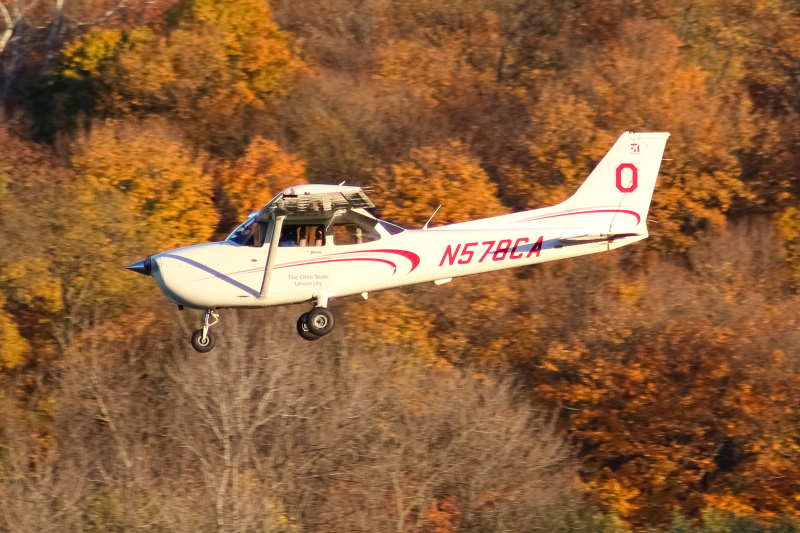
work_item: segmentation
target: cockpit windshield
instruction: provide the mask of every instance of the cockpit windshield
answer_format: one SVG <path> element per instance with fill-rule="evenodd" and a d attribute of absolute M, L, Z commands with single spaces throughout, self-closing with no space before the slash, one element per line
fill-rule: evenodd
<path fill-rule="evenodd" d="M 395 235 L 403 232 L 405 229 L 401 227 L 391 223 L 381 220 L 380 219 L 379 224 L 391 235 Z"/>
<path fill-rule="evenodd" d="M 226 239 L 227 242 L 231 242 L 245 246 L 258 246 L 262 243 L 255 243 L 258 232 L 258 228 L 257 213 L 254 213 L 244 222 L 233 231 Z"/>

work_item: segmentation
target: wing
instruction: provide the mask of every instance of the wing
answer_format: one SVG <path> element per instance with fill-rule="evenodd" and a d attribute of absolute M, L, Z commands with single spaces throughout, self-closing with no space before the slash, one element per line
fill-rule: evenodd
<path fill-rule="evenodd" d="M 258 219 L 264 220 L 270 217 L 272 213 L 279 213 L 288 215 L 299 214 L 323 214 L 343 209 L 373 208 L 375 206 L 361 187 L 310 184 L 291 187 L 284 190 L 263 207 Z"/>

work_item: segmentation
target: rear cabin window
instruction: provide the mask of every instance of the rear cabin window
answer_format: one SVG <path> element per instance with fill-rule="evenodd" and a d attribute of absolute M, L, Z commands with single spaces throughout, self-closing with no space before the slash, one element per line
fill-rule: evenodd
<path fill-rule="evenodd" d="M 325 245 L 324 225 L 283 225 L 279 241 L 279 247 L 321 247 Z"/>
<path fill-rule="evenodd" d="M 379 233 L 373 228 L 363 228 L 355 224 L 349 223 L 343 224 L 334 224 L 333 229 L 333 233 L 334 245 L 350 245 L 367 243 L 378 240 L 380 237 Z"/>

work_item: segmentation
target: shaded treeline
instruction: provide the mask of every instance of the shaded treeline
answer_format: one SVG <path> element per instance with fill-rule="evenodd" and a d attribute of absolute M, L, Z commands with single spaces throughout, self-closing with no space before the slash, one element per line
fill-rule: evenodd
<path fill-rule="evenodd" d="M 0 73 L 0 350 L 3 418 L 0 460 L 0 528 L 11 530 L 179 530 L 436 531 L 613 530 L 667 525 L 679 532 L 692 529 L 684 520 L 706 518 L 706 528 L 744 529 L 800 513 L 800 368 L 797 282 L 800 265 L 797 146 L 800 139 L 800 16 L 794 3 L 780 0 L 588 1 L 198 0 L 142 2 L 0 0 Z M 344 323 L 330 341 L 305 344 L 294 335 L 289 312 L 224 313 L 221 349 L 201 358 L 184 349 L 189 319 L 166 305 L 151 282 L 122 268 L 147 254 L 218 237 L 284 187 L 305 181 L 370 185 L 381 217 L 419 228 L 440 203 L 439 224 L 555 203 L 571 194 L 623 130 L 671 131 L 650 216 L 651 238 L 635 247 L 584 259 L 376 295 L 368 301 L 336 304 Z M 592 519 L 591 505 L 607 513 Z"/>
<path fill-rule="evenodd" d="M 525 530 L 552 521 L 553 507 L 567 497 L 572 466 L 566 446 L 546 414 L 535 412 L 507 385 L 480 381 L 445 368 L 410 371 L 397 365 L 396 356 L 370 357 L 340 336 L 325 348 L 307 347 L 301 339 L 286 339 L 283 330 L 294 321 L 291 315 L 261 312 L 227 314 L 223 344 L 208 358 L 199 358 L 179 340 L 184 332 L 176 325 L 170 332 L 176 340 L 166 343 L 144 334 L 124 345 L 93 330 L 72 340 L 52 371 L 58 375 L 58 389 L 35 415 L 16 411 L 12 403 L 4 405 L 4 423 L 2 523 L 10 531 L 117 531 L 141 529 L 156 531 L 405 531 L 453 523 L 473 531 L 502 529 Z M 458 508 L 456 516 L 438 509 Z"/>

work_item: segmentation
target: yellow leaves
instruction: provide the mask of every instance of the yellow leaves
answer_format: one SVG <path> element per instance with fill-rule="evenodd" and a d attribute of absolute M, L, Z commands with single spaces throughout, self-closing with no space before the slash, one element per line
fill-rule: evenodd
<path fill-rule="evenodd" d="M 48 313 L 55 313 L 63 309 L 62 290 L 61 280 L 51 271 L 51 258 L 36 252 L 29 254 L 22 260 L 9 265 L 5 268 L 0 268 L 0 281 L 8 282 L 9 294 L 17 301 L 32 307 L 37 307 Z"/>
<path fill-rule="evenodd" d="M 730 512 L 738 516 L 756 516 L 755 510 L 752 505 L 748 502 L 746 497 L 742 498 L 734 495 L 728 492 L 723 494 L 709 494 L 705 496 L 705 501 L 708 506 L 712 508 Z"/>
<path fill-rule="evenodd" d="M 249 145 L 244 156 L 236 162 L 221 164 L 218 174 L 224 191 L 231 206 L 236 210 L 237 218 L 242 221 L 250 212 L 261 208 L 276 194 L 285 188 L 305 183 L 305 163 L 294 156 L 283 152 L 274 141 L 256 137 Z"/>
<path fill-rule="evenodd" d="M 793 275 L 796 279 L 800 279 L 800 211 L 791 205 L 781 212 L 775 215 L 775 227 L 779 242 L 782 248 Z"/>
<path fill-rule="evenodd" d="M 634 487 L 627 487 L 623 485 L 618 481 L 614 479 L 609 479 L 596 487 L 596 493 L 601 503 L 613 513 L 624 518 L 628 516 L 639 507 L 633 501 L 641 492 Z"/>
<path fill-rule="evenodd" d="M 554 372 L 558 372 L 559 368 L 549 361 L 545 361 L 542 366 L 546 370 Z"/>
<path fill-rule="evenodd" d="M 456 140 L 443 145 L 412 150 L 407 161 L 395 164 L 387 169 L 381 168 L 374 173 L 373 180 L 375 191 L 374 195 L 381 207 L 382 216 L 401 225 L 421 226 L 430 216 L 438 205 L 442 205 L 433 225 L 460 222 L 503 214 L 506 210 L 496 197 L 496 186 L 489 180 L 478 159 L 470 155 L 467 149 Z"/>
<path fill-rule="evenodd" d="M 82 79 L 88 76 L 98 75 L 101 64 L 113 57 L 122 38 L 122 33 L 118 30 L 92 28 L 89 32 L 72 43 L 66 45 L 63 52 L 63 60 L 62 73 L 65 77 L 73 79 Z"/>
<path fill-rule="evenodd" d="M 73 164 L 82 178 L 78 190 L 83 203 L 90 208 L 89 221 L 109 238 L 111 246 L 128 246 L 136 242 L 164 249 L 205 241 L 211 236 L 219 218 L 211 203 L 212 179 L 203 173 L 201 166 L 181 143 L 171 139 L 159 123 L 149 123 L 143 128 L 130 124 L 108 122 L 93 129 L 81 147 L 80 153 L 73 158 Z M 119 241 L 122 235 L 135 241 Z"/>
<path fill-rule="evenodd" d="M 11 183 L 11 179 L 9 169 L 1 165 L 0 166 L 0 201 L 1 203 L 8 194 L 8 190 Z"/>
<path fill-rule="evenodd" d="M 64 117 L 63 113 L 81 111 L 90 115 L 100 112 L 103 116 L 140 115 L 173 112 L 182 120 L 194 139 L 203 143 L 222 142 L 225 135 L 207 130 L 216 126 L 236 127 L 223 121 L 247 107 L 260 109 L 277 97 L 286 95 L 306 66 L 300 57 L 298 44 L 289 33 L 280 31 L 271 18 L 268 3 L 252 0 L 223 2 L 200 0 L 180 4 L 175 14 L 182 24 L 164 37 L 156 37 L 148 27 L 135 27 L 127 31 L 94 29 L 66 47 L 63 61 L 51 81 L 51 110 L 45 121 L 74 123 L 75 116 Z M 58 83 L 58 77 L 81 80 L 86 83 Z M 231 131 L 230 136 L 243 134 Z"/>
<path fill-rule="evenodd" d="M 490 81 L 491 77 L 480 73 L 471 68 L 462 58 L 465 51 L 462 36 L 453 36 L 448 38 L 439 46 L 430 46 L 418 41 L 403 40 L 390 42 L 378 51 L 378 73 L 375 78 L 390 82 L 400 82 L 418 99 L 432 106 L 436 106 L 443 101 L 449 102 L 454 98 L 459 98 L 458 92 L 467 87 Z"/>
<path fill-rule="evenodd" d="M 97 99 L 99 108 L 109 114 L 118 114 L 151 109 L 157 106 L 162 107 L 168 102 L 167 86 L 175 81 L 175 75 L 165 39 L 156 38 L 152 30 L 145 27 L 137 27 L 127 32 L 94 28 L 86 35 L 67 45 L 59 74 L 64 77 L 90 82 L 91 88 L 86 86 L 81 90 L 92 91 L 93 95 L 75 95 L 79 100 L 88 98 Z"/>
<path fill-rule="evenodd" d="M 190 10 L 184 13 L 184 30 L 202 30 L 206 27 L 211 27 L 226 48 L 225 55 L 232 68 L 230 74 L 234 84 L 244 82 L 252 92 L 260 98 L 286 92 L 291 78 L 305 68 L 305 63 L 300 59 L 298 49 L 290 33 L 281 31 L 271 18 L 271 11 L 268 3 L 255 0 L 197 0 L 191 4 Z"/>
<path fill-rule="evenodd" d="M 20 334 L 17 325 L 11 316 L 5 310 L 6 300 L 4 295 L 0 292 L 0 358 L 3 368 L 10 369 L 18 366 L 24 364 L 30 345 Z"/>
<path fill-rule="evenodd" d="M 580 344 L 574 347 L 567 346 L 559 343 L 548 348 L 547 353 L 547 359 L 573 364 L 578 362 L 586 351 L 585 347 L 581 346 Z"/>
<path fill-rule="evenodd" d="M 531 124 L 524 140 L 532 163 L 523 168 L 508 165 L 503 168 L 503 182 L 514 194 L 522 197 L 523 205 L 530 208 L 556 204 L 568 198 L 586 178 L 591 170 L 590 162 L 599 160 L 613 143 L 612 136 L 605 134 L 594 125 L 595 112 L 586 101 L 572 95 L 559 83 L 546 83 L 531 116 Z"/>
<path fill-rule="evenodd" d="M 167 105 L 169 101 L 168 86 L 177 80 L 165 39 L 156 38 L 149 28 L 134 28 L 125 36 L 125 40 L 114 61 L 103 75 L 103 82 L 111 91 L 105 96 L 104 107 L 110 111 L 126 113 L 139 110 L 146 110 Z"/>
<path fill-rule="evenodd" d="M 637 280 L 628 284 L 620 284 L 618 289 L 620 301 L 623 305 L 632 306 L 638 302 L 642 296 L 646 288 L 646 286 L 643 280 Z"/>
<path fill-rule="evenodd" d="M 230 37 L 230 46 L 240 52 L 236 45 L 237 42 L 245 38 L 260 35 L 268 35 L 277 31 L 277 25 L 271 20 L 271 10 L 269 4 L 255 0 L 194 0 L 191 4 L 191 13 L 186 13 L 186 24 L 191 23 L 190 17 L 198 22 L 214 24 L 223 28 Z"/>
<path fill-rule="evenodd" d="M 634 382 L 644 382 L 647 376 L 643 369 L 637 365 L 632 367 L 627 370 L 627 378 Z"/>

